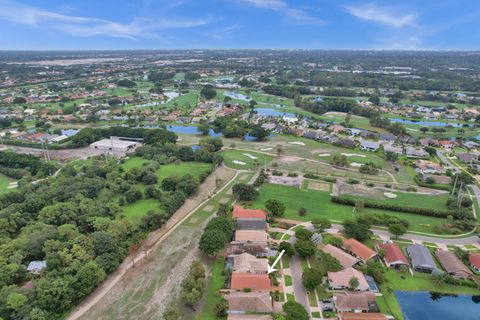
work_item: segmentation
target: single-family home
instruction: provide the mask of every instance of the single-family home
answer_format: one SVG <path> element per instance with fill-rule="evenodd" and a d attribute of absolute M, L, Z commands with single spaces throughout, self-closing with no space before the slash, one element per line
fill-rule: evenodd
<path fill-rule="evenodd" d="M 469 256 L 469 261 L 470 265 L 475 271 L 480 273 L 480 253 L 470 253 Z"/>
<path fill-rule="evenodd" d="M 379 250 L 381 250 L 384 252 L 383 259 L 385 263 L 388 267 L 394 268 L 398 268 L 402 265 L 408 266 L 410 264 L 409 263 L 407 259 L 400 248 L 399 248 L 397 244 L 392 242 L 385 242 L 387 243 L 382 243 L 377 246 Z"/>
<path fill-rule="evenodd" d="M 233 272 L 231 278 L 231 284 L 230 288 L 233 290 L 242 290 L 249 289 L 252 291 L 270 291 L 272 288 L 270 279 L 268 275 L 266 274 L 239 273 Z"/>
<path fill-rule="evenodd" d="M 343 147 L 350 148 L 355 148 L 356 144 L 354 140 L 346 138 L 344 138 L 337 141 L 336 140 L 336 144 L 337 144 Z"/>
<path fill-rule="evenodd" d="M 271 313 L 273 310 L 273 305 L 272 298 L 269 292 L 262 291 L 244 292 L 240 291 L 236 291 L 225 295 L 224 297 L 229 303 L 229 313 L 241 314 L 248 313 Z"/>
<path fill-rule="evenodd" d="M 266 220 L 267 215 L 265 211 L 264 210 L 256 209 L 245 209 L 239 205 L 235 205 L 233 209 L 233 211 L 232 215 L 234 219 L 259 219 Z"/>
<path fill-rule="evenodd" d="M 268 263 L 267 259 L 260 259 L 248 253 L 243 253 L 233 257 L 233 271 L 241 273 L 256 273 L 260 274 L 263 273 L 267 273 L 268 269 Z"/>
<path fill-rule="evenodd" d="M 27 270 L 29 273 L 37 275 L 41 273 L 47 266 L 47 264 L 45 260 L 41 261 L 32 261 L 28 264 L 27 269 Z"/>
<path fill-rule="evenodd" d="M 340 320 L 386 320 L 388 319 L 385 315 L 381 313 L 371 312 L 365 313 L 345 312 L 341 312 L 337 314 L 337 319 Z"/>
<path fill-rule="evenodd" d="M 349 238 L 351 239 L 345 239 L 343 242 L 343 246 L 347 252 L 348 252 L 363 262 L 366 262 L 378 256 L 376 252 L 357 240 L 353 238 Z"/>
<path fill-rule="evenodd" d="M 471 271 L 454 253 L 447 250 L 438 249 L 435 253 L 438 260 L 446 272 L 455 278 L 466 279 L 472 278 L 473 274 Z"/>
<path fill-rule="evenodd" d="M 441 164 L 426 160 L 416 160 L 415 164 L 416 168 L 416 171 L 422 174 L 441 174 L 446 172 L 445 168 L 441 165 Z"/>
<path fill-rule="evenodd" d="M 257 219 L 237 219 L 235 223 L 235 226 L 237 230 L 266 230 L 267 226 L 267 224 L 265 220 Z"/>
<path fill-rule="evenodd" d="M 247 242 L 252 243 L 267 244 L 268 240 L 268 235 L 265 231 L 255 230 L 236 230 L 235 233 L 235 239 L 233 239 L 237 242 Z"/>
<path fill-rule="evenodd" d="M 406 251 L 411 260 L 411 263 L 414 269 L 418 271 L 431 273 L 433 270 L 437 269 L 435 262 L 428 248 L 422 245 L 418 244 L 413 244 L 406 247 Z"/>
<path fill-rule="evenodd" d="M 335 294 L 333 298 L 335 306 L 337 312 L 353 312 L 357 313 L 366 312 L 378 312 L 379 310 L 376 300 L 375 294 L 371 292 L 347 292 L 343 293 L 339 293 Z"/>
<path fill-rule="evenodd" d="M 254 256 L 259 257 L 267 257 L 271 255 L 276 255 L 277 251 L 270 250 L 267 243 L 259 243 L 237 242 L 231 242 L 226 246 L 225 251 L 225 256 L 234 255 L 238 255 L 244 253 L 248 253 Z"/>
<path fill-rule="evenodd" d="M 463 146 L 469 149 L 471 149 L 478 148 L 480 145 L 478 143 L 471 141 L 467 141 L 463 143 Z"/>
<path fill-rule="evenodd" d="M 333 290 L 341 290 L 350 289 L 356 291 L 365 291 L 369 290 L 369 286 L 367 281 L 363 273 L 351 267 L 342 270 L 337 272 L 328 272 L 327 275 L 328 283 L 329 287 Z M 354 288 L 350 288 L 350 282 L 352 278 L 356 278 L 358 281 L 358 286 Z"/>
<path fill-rule="evenodd" d="M 380 140 L 383 141 L 392 142 L 396 141 L 397 137 L 394 135 L 390 133 L 381 133 L 379 137 Z"/>
<path fill-rule="evenodd" d="M 407 157 L 414 158 L 427 158 L 431 155 L 428 152 L 423 149 L 419 149 L 411 147 L 407 147 L 406 149 L 406 153 Z"/>
<path fill-rule="evenodd" d="M 328 244 L 323 247 L 322 251 L 329 254 L 335 258 L 339 261 L 343 269 L 348 268 L 353 266 L 359 263 L 359 259 L 358 259 L 347 253 L 341 249 L 329 244 Z"/>
<path fill-rule="evenodd" d="M 441 146 L 445 149 L 449 149 L 453 147 L 455 143 L 453 141 L 449 140 L 443 140 L 439 141 L 440 146 Z"/>
<path fill-rule="evenodd" d="M 378 150 L 380 146 L 380 145 L 378 142 L 362 140 L 360 143 L 360 146 L 361 150 L 374 152 Z"/>
<path fill-rule="evenodd" d="M 468 163 L 477 162 L 479 158 L 480 157 L 476 154 L 470 153 L 457 153 L 456 156 L 459 160 L 465 163 Z"/>
<path fill-rule="evenodd" d="M 403 148 L 401 147 L 395 147 L 391 144 L 387 144 L 383 146 L 384 150 L 385 153 L 390 152 L 398 155 L 402 155 L 403 151 Z"/>

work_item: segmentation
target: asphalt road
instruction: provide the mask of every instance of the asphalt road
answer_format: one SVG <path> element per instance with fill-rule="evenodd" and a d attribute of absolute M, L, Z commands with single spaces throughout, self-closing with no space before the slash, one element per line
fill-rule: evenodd
<path fill-rule="evenodd" d="M 302 304 L 310 315 L 310 307 L 308 301 L 307 293 L 302 283 L 301 275 L 303 274 L 299 256 L 296 255 L 290 259 L 289 264 L 292 274 L 293 285 L 294 289 L 295 299 L 298 303 Z"/>
<path fill-rule="evenodd" d="M 457 173 L 459 173 L 461 172 L 457 167 L 453 165 L 450 161 L 441 151 L 437 150 L 437 155 L 441 160 L 443 162 L 447 164 L 452 169 Z"/>

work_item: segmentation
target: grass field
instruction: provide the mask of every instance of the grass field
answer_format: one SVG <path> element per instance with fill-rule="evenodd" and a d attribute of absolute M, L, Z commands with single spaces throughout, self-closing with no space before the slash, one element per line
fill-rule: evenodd
<path fill-rule="evenodd" d="M 265 184 L 260 187 L 260 195 L 253 201 L 252 206 L 258 208 L 263 208 L 267 199 L 277 199 L 282 201 L 286 206 L 286 211 L 283 217 L 284 218 L 302 221 L 309 221 L 316 217 L 324 217 L 337 222 L 354 217 L 352 207 L 338 204 L 331 202 L 329 193 L 313 190 L 307 190 L 281 185 Z M 371 213 L 386 214 L 408 220 L 410 224 L 409 230 L 421 232 L 433 233 L 433 227 L 443 223 L 443 219 L 412 214 L 375 209 L 365 208 L 355 214 L 364 214 Z M 302 207 L 308 211 L 305 216 L 298 215 L 298 210 Z"/>
<path fill-rule="evenodd" d="M 215 314 L 215 305 L 220 301 L 221 297 L 219 290 L 222 289 L 223 285 L 225 281 L 225 276 L 221 275 L 224 268 L 224 259 L 218 258 L 215 262 L 212 268 L 211 275 L 208 282 L 207 286 L 205 302 L 202 311 L 196 318 L 196 320 L 212 320 L 216 319 Z"/>
<path fill-rule="evenodd" d="M 126 171 L 128 171 L 133 168 L 140 168 L 145 165 L 147 165 L 153 162 L 152 160 L 145 159 L 141 157 L 136 157 L 136 156 L 130 158 L 120 165 Z"/>
<path fill-rule="evenodd" d="M 411 291 L 428 291 L 439 292 L 447 294 L 469 294 L 478 295 L 478 289 L 466 287 L 456 286 L 445 284 L 437 284 L 431 281 L 430 274 L 415 272 L 413 277 L 408 273 L 403 274 L 394 270 L 388 269 L 384 275 L 384 282 L 380 287 L 384 297 L 378 297 L 377 300 L 381 312 L 392 315 L 397 319 L 403 319 L 400 307 L 397 302 L 394 292 L 394 290 Z"/>
<path fill-rule="evenodd" d="M 190 90 L 188 93 L 180 95 L 180 96 L 173 99 L 159 106 L 162 107 L 169 107 L 176 106 L 181 107 L 194 108 L 197 106 L 199 98 L 199 90 Z"/>
<path fill-rule="evenodd" d="M 187 174 L 190 174 L 197 178 L 203 173 L 210 169 L 212 166 L 211 164 L 199 162 L 182 162 L 178 164 L 161 165 L 159 169 L 155 172 L 159 180 L 160 181 L 167 177 L 172 176 L 183 176 Z"/>
<path fill-rule="evenodd" d="M 156 210 L 156 211 L 160 210 L 159 204 L 158 200 L 154 199 L 143 199 L 134 203 L 123 206 L 123 213 L 125 217 L 135 222 L 139 222 L 142 217 L 150 210 Z"/>
<path fill-rule="evenodd" d="M 255 163 L 261 166 L 268 164 L 272 161 L 273 157 L 268 155 L 253 152 L 249 151 L 233 150 L 227 150 L 220 153 L 223 157 L 225 163 L 228 167 L 236 169 L 253 170 L 255 169 Z M 233 161 L 239 161 L 245 163 L 244 165 L 242 164 L 236 163 Z"/>
<path fill-rule="evenodd" d="M 0 194 L 3 194 L 8 192 L 12 190 L 13 189 L 9 189 L 8 187 L 10 183 L 15 181 L 15 180 L 8 177 L 2 174 L 0 174 Z"/>

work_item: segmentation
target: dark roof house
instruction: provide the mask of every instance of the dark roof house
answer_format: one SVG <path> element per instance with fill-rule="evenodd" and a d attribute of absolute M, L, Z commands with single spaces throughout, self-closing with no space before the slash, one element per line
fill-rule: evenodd
<path fill-rule="evenodd" d="M 436 265 L 432 256 L 428 248 L 424 246 L 417 244 L 413 244 L 405 248 L 411 260 L 413 268 L 416 270 L 424 272 L 431 272 L 436 269 Z"/>

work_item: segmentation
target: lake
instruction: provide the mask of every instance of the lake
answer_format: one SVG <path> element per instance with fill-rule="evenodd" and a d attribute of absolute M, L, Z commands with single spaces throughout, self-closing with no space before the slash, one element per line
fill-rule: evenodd
<path fill-rule="evenodd" d="M 426 126 L 441 127 L 445 127 L 449 126 L 454 127 L 463 127 L 463 124 L 459 123 L 441 122 L 428 121 L 416 120 L 412 120 L 397 118 L 390 118 L 389 120 L 392 122 L 397 123 L 415 125 Z M 469 126 L 471 125 L 466 125 Z"/>
<path fill-rule="evenodd" d="M 169 131 L 176 133 L 198 135 L 202 134 L 198 131 L 198 127 L 194 126 L 176 125 L 169 125 L 165 128 Z M 222 136 L 222 132 L 216 132 L 212 129 L 210 129 L 209 132 L 209 136 L 214 137 L 218 137 Z M 258 139 L 248 134 L 244 136 L 244 140 L 249 141 L 253 141 Z M 154 126 L 149 126 L 152 127 Z M 272 136 L 271 134 L 270 137 Z"/>
<path fill-rule="evenodd" d="M 480 320 L 480 296 L 462 295 L 444 295 L 436 293 L 432 293 L 427 291 L 395 291 L 395 294 L 405 320 Z"/>
<path fill-rule="evenodd" d="M 264 116 L 283 117 L 290 118 L 294 118 L 297 116 L 296 115 L 292 113 L 284 112 L 279 111 L 272 108 L 255 108 L 254 111 L 257 112 L 258 115 Z"/>

